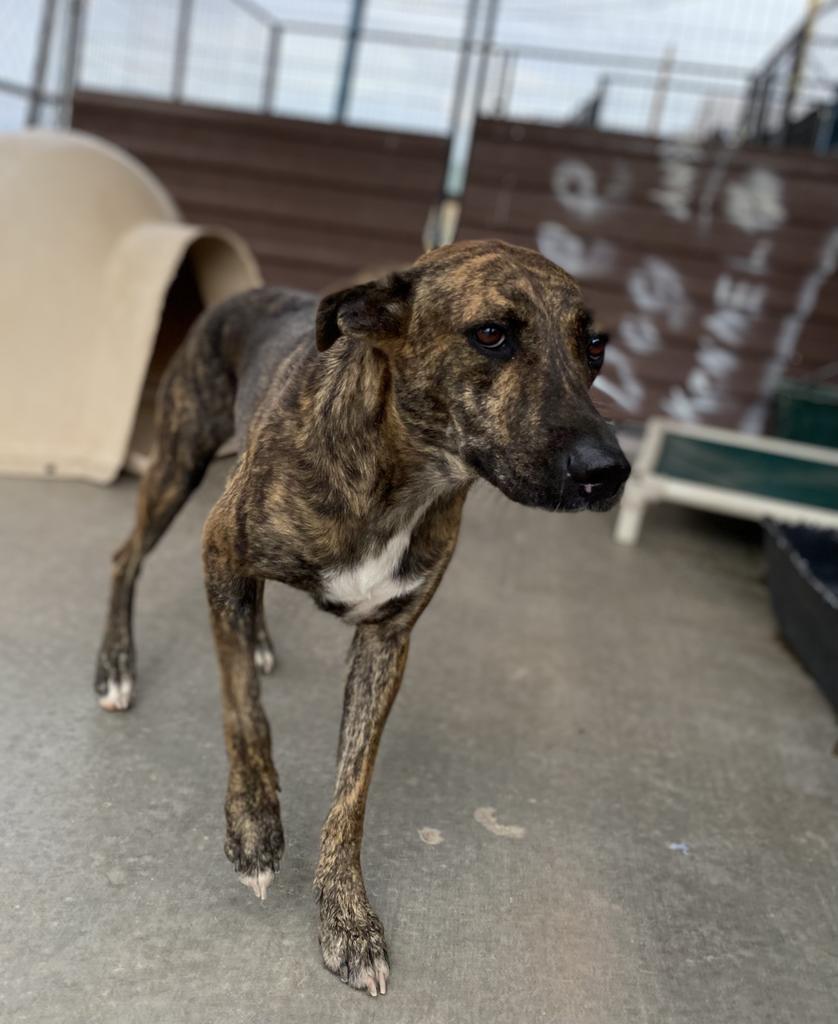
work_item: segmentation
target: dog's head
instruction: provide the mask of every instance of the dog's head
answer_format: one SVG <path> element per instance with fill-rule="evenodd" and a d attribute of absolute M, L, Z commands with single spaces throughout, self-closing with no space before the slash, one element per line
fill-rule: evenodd
<path fill-rule="evenodd" d="M 518 503 L 560 510 L 607 509 L 617 501 L 630 469 L 612 430 L 593 405 L 588 392 L 604 361 L 606 337 L 595 330 L 577 284 L 568 274 L 536 252 L 497 241 L 461 242 L 428 252 L 407 270 L 324 297 L 318 309 L 316 335 L 321 352 L 343 337 L 348 345 L 363 341 L 384 354 L 388 361 L 396 400 L 402 419 L 419 443 L 445 450 Z"/>

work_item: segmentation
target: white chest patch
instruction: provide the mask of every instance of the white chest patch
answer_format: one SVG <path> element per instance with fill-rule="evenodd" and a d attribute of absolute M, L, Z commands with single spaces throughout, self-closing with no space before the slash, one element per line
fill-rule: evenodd
<path fill-rule="evenodd" d="M 378 553 L 367 557 L 357 564 L 349 568 L 329 572 L 323 575 L 324 596 L 327 600 L 348 606 L 350 610 L 343 617 L 350 622 L 359 622 L 392 599 L 406 595 L 416 589 L 422 582 L 422 577 L 400 577 L 396 575 L 411 538 L 411 530 L 407 529 L 392 537 Z"/>

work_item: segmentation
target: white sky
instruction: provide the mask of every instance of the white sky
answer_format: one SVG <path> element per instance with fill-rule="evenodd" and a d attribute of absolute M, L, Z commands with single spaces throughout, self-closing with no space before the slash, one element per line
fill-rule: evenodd
<path fill-rule="evenodd" d="M 498 46 L 535 45 L 571 51 L 660 58 L 669 50 L 678 61 L 710 63 L 742 70 L 756 68 L 804 16 L 807 0 L 502 0 L 495 38 Z M 178 0 L 89 0 L 82 84 L 165 96 L 171 79 L 171 58 Z M 361 46 L 349 117 L 353 122 L 444 132 L 448 123 L 451 87 L 456 72 L 457 52 L 367 42 Z M 228 0 L 196 0 L 187 99 L 255 108 L 260 103 L 267 33 L 263 26 Z M 642 131 L 649 121 L 650 81 L 604 60 L 595 65 L 519 58 L 515 67 L 509 112 L 521 118 L 562 120 L 591 96 L 602 73 L 611 77 L 603 111 L 605 127 Z M 333 111 L 343 40 L 286 31 L 282 42 L 279 83 L 274 99 L 276 112 L 329 119 Z M 456 39 L 462 34 L 466 0 L 367 0 L 365 24 L 373 28 Z M 31 77 L 40 0 L 0 0 L 0 78 L 25 83 Z M 717 118 L 734 120 L 738 109 L 730 94 L 741 91 L 742 76 L 697 80 L 703 89 L 693 94 L 670 91 L 661 126 L 665 133 L 688 132 L 708 117 L 707 91 L 720 91 L 712 103 Z M 351 0 L 259 0 L 281 20 L 346 25 Z M 24 103 L 0 95 L 0 128 L 17 127 Z M 490 67 L 486 95 L 491 106 L 497 93 L 499 62 Z"/>

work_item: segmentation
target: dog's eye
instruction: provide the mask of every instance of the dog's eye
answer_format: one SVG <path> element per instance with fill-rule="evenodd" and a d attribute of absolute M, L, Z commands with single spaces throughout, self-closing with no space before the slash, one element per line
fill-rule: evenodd
<path fill-rule="evenodd" d="M 489 349 L 495 349 L 500 347 L 506 339 L 506 333 L 503 327 L 496 324 L 487 324 L 474 329 L 474 337 L 478 344 L 483 347 Z"/>
<path fill-rule="evenodd" d="M 514 356 L 517 345 L 517 337 L 520 329 L 519 325 L 513 323 L 486 322 L 467 329 L 463 332 L 471 347 L 487 358 L 506 362 Z"/>
<path fill-rule="evenodd" d="M 587 356 L 589 365 L 593 368 L 598 368 L 602 366 L 604 360 L 605 350 L 608 339 L 608 335 L 603 333 L 599 333 L 591 336 L 588 343 L 588 347 Z"/>

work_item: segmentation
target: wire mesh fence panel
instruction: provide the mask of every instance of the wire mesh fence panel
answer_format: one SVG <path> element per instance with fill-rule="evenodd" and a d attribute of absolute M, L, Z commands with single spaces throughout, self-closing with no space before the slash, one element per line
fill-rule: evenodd
<path fill-rule="evenodd" d="M 465 0 L 310 0 L 304 7 L 291 0 L 51 0 L 23 5 L 17 0 L 0 0 L 0 92 L 9 97 L 33 92 L 34 45 L 41 11 L 51 2 L 57 8 L 48 84 L 59 91 L 66 81 L 67 11 L 83 11 L 83 34 L 78 81 L 82 87 L 326 120 L 331 118 L 442 135 L 469 130 L 474 106 L 487 115 L 551 123 L 582 121 L 602 128 L 671 137 L 721 136 L 736 142 L 743 133 L 792 141 L 788 126 L 835 102 L 838 61 L 838 4 L 825 0 L 811 24 L 805 21 L 810 0 Z M 22 106 L 12 98 L 0 110 L 12 125 Z M 797 30 L 806 47 L 782 45 Z M 773 52 L 777 59 L 755 76 Z"/>
<path fill-rule="evenodd" d="M 449 131 L 451 118 L 451 92 L 458 65 L 458 55 L 454 51 L 420 47 L 414 43 L 398 46 L 391 43 L 362 42 L 359 47 L 357 65 L 353 82 L 347 119 L 350 123 L 371 125 L 444 135 Z"/>
<path fill-rule="evenodd" d="M 424 0 L 420 3 L 408 3 L 403 0 L 366 0 L 364 7 L 364 26 L 371 29 L 379 29 L 418 35 L 424 35 L 447 39 L 459 39 L 462 35 L 469 0 Z"/>
<path fill-rule="evenodd" d="M 625 64 L 624 55 L 643 56 L 654 63 L 668 47 L 678 62 L 691 59 L 745 65 L 801 12 L 800 0 L 737 0 L 728 4 L 709 0 L 684 17 L 683 5 L 654 0 L 629 4 L 614 0 L 591 4 L 508 0 L 497 4 L 497 23 L 488 44 L 521 51 L 509 108 L 511 115 L 557 121 L 573 111 L 595 84 L 596 76 Z M 322 42 L 332 32 L 329 58 L 338 67 L 344 56 L 347 26 L 353 5 L 347 0 L 314 0 L 301 20 L 299 6 L 277 0 L 100 0 L 88 4 L 82 85 L 164 96 L 172 81 L 179 43 L 178 19 L 185 6 L 190 8 L 190 28 L 187 37 L 187 89 L 190 99 L 249 108 L 264 100 L 265 66 L 268 59 L 267 25 L 281 25 L 283 48 L 293 55 L 307 50 L 312 64 L 322 63 Z M 365 122 L 379 115 L 388 124 L 401 104 L 407 122 L 443 125 L 441 93 L 453 87 L 449 58 L 439 70 L 431 50 L 455 45 L 463 31 L 467 1 L 428 0 L 420 6 L 401 0 L 367 0 L 362 9 L 359 38 L 375 61 L 359 61 L 353 90 L 360 101 Z M 569 46 L 592 57 L 587 66 L 575 66 L 524 52 L 534 46 L 560 48 Z M 332 85 L 331 76 L 318 73 L 305 82 L 309 106 L 322 111 L 328 107 Z M 611 105 L 639 124 L 643 100 Z M 691 116 L 687 104 L 683 118 L 668 116 L 673 130 L 684 130 Z M 288 90 L 294 106 L 301 106 L 299 82 Z M 372 72 L 384 61 L 390 61 L 389 76 Z M 605 57 L 611 47 L 613 60 L 595 59 L 597 52 Z M 389 42 L 375 36 L 380 32 L 390 33 Z M 478 51 L 484 36 L 471 42 Z M 651 75 L 646 88 L 657 88 Z"/>
<path fill-rule="evenodd" d="M 512 49 L 516 53 L 515 72 L 510 94 L 504 105 L 504 113 L 512 119 L 552 122 L 570 121 L 598 86 L 601 74 L 601 67 L 562 63 L 548 57 L 531 57 Z M 492 107 L 491 97 L 487 95 L 484 109 Z"/>
<path fill-rule="evenodd" d="M 64 43 L 69 28 L 71 0 L 45 0 L 41 3 L 24 4 L 10 0 L 0 1 L 0 131 L 14 130 L 28 124 L 54 125 L 60 121 L 64 100 L 62 88 L 67 55 Z"/>
<path fill-rule="evenodd" d="M 0 92 L 0 131 L 15 129 L 25 123 L 29 104 L 28 96 L 4 92 Z"/>
<path fill-rule="evenodd" d="M 6 0 L 5 4 L 0 4 L 0 55 L 0 77 L 8 82 L 24 86 L 28 83 L 35 61 L 40 23 L 35 10 L 26 10 L 27 5 L 20 3 L 10 3 Z"/>
<path fill-rule="evenodd" d="M 274 92 L 274 111 L 283 115 L 321 120 L 331 120 L 334 116 L 339 77 L 340 58 L 344 48 L 344 41 L 338 37 L 326 37 L 319 40 L 316 52 L 312 51 L 310 38 L 289 32 L 283 32 L 279 61 L 280 70 Z"/>
<path fill-rule="evenodd" d="M 167 97 L 171 95 L 179 5 L 171 0 L 148 0 L 141 4 L 128 0 L 97 0 L 86 8 L 85 34 L 79 73 L 79 86 L 88 89 L 101 89 L 148 96 Z"/>
<path fill-rule="evenodd" d="M 185 64 L 184 100 L 243 110 L 257 110 L 262 106 L 269 28 L 265 22 L 255 19 L 253 15 L 225 0 L 194 0 Z"/>
<path fill-rule="evenodd" d="M 345 46 L 344 39 L 336 36 L 319 38 L 316 50 L 312 49 L 310 37 L 283 31 L 279 62 L 280 69 L 274 94 L 274 108 L 276 112 L 288 116 L 312 118 L 319 120 L 329 120 L 334 117 L 341 56 Z"/>

